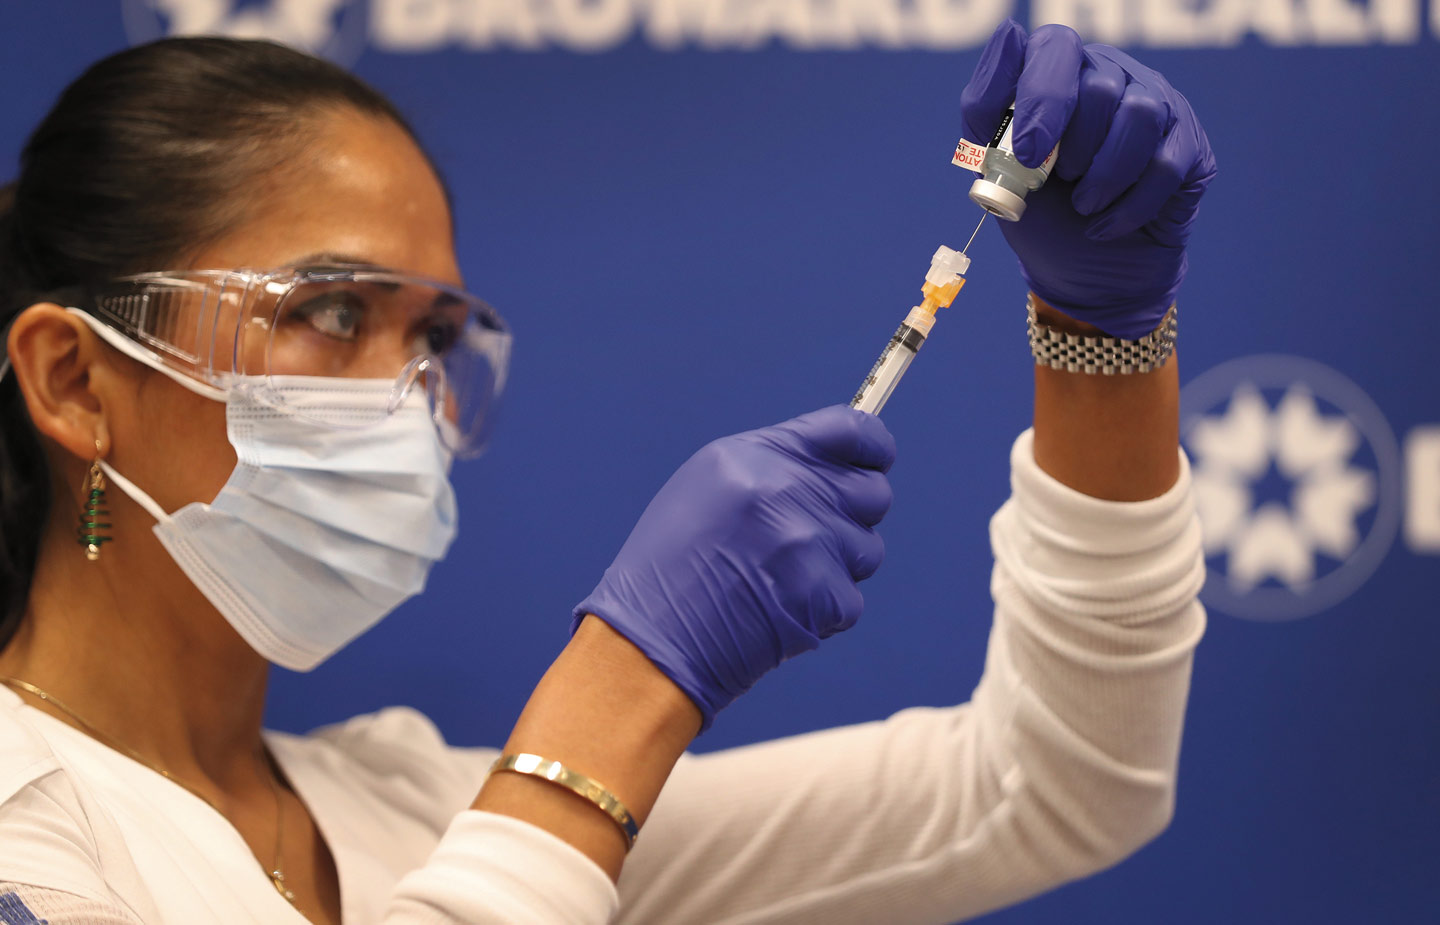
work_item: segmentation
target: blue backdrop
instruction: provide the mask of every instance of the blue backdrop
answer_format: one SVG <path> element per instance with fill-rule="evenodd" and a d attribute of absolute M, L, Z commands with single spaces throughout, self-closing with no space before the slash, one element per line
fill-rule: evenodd
<path fill-rule="evenodd" d="M 0 22 L 4 169 L 63 84 L 97 56 L 173 30 L 273 35 L 331 54 L 391 95 L 413 118 L 456 193 L 461 264 L 472 288 L 502 309 L 518 332 L 514 373 L 498 439 L 483 460 L 457 468 L 463 535 L 427 592 L 311 676 L 278 675 L 270 722 L 296 730 L 398 702 L 424 709 L 456 743 L 499 744 L 538 676 L 565 641 L 570 606 L 591 588 L 653 492 L 690 452 L 713 437 L 847 399 L 905 311 L 937 244 L 962 245 L 979 214 L 965 195 L 971 175 L 948 163 L 960 129 L 958 98 L 982 41 L 1002 16 L 1080 24 L 1089 38 L 1125 45 L 1181 87 L 1208 128 L 1221 165 L 1193 241 L 1180 344 L 1188 445 L 1195 463 L 1210 550 L 1210 631 L 1198 654 L 1174 825 L 1121 867 L 990 918 L 997 923 L 1440 922 L 1440 627 L 1435 604 L 1440 567 L 1440 324 L 1433 299 L 1440 183 L 1432 167 L 1440 132 L 1440 0 L 631 0 L 273 0 L 256 4 L 205 0 L 4 0 Z M 1030 378 L 1017 267 L 993 225 L 975 243 L 969 284 L 884 413 L 900 444 L 886 566 L 866 587 L 868 612 L 858 628 L 767 678 L 696 744 L 706 750 L 966 698 L 979 673 L 989 619 L 987 518 L 1006 495 L 1006 448 L 1028 419 Z"/>

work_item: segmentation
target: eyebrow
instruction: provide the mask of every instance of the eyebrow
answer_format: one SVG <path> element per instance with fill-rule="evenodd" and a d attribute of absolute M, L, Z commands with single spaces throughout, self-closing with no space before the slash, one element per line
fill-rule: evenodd
<path fill-rule="evenodd" d="M 339 265 L 360 267 L 377 271 L 394 272 L 392 269 L 357 256 L 336 252 L 317 252 L 294 260 L 286 265 L 299 270 L 331 267 Z M 431 309 L 441 309 L 458 304 L 464 304 L 464 300 L 446 291 L 442 290 L 437 292 Z M 381 284 L 389 287 L 395 284 Z"/>
<path fill-rule="evenodd" d="M 367 259 L 352 255 L 335 252 L 317 252 L 289 261 L 285 265 L 299 269 L 334 266 L 338 265 L 355 266 L 376 270 L 387 270 L 390 269 Z"/>

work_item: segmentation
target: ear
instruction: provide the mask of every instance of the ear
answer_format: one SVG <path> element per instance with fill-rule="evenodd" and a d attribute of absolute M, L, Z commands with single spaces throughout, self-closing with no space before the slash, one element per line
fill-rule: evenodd
<path fill-rule="evenodd" d="M 96 457 L 98 440 L 102 456 L 110 444 L 105 412 L 105 400 L 120 384 L 120 378 L 107 352 L 110 348 L 98 339 L 83 321 L 55 303 L 38 303 L 22 311 L 11 324 L 6 350 L 30 417 L 37 430 L 77 458 L 87 462 Z"/>

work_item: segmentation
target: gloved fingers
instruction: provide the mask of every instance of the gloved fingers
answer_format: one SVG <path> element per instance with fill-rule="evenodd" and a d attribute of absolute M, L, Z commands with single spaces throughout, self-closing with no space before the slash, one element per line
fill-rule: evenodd
<path fill-rule="evenodd" d="M 835 622 L 817 629 L 816 635 L 822 640 L 854 627 L 863 613 L 864 599 L 863 592 L 853 583 L 846 583 L 832 589 L 835 605 Z"/>
<path fill-rule="evenodd" d="M 844 405 L 835 405 L 802 415 L 776 427 L 795 436 L 816 453 L 832 462 L 885 471 L 892 465 L 895 457 L 895 440 L 878 416 L 856 410 Z"/>
<path fill-rule="evenodd" d="M 832 483 L 839 494 L 843 505 L 850 517 L 859 524 L 869 527 L 880 523 L 893 503 L 893 492 L 887 475 L 875 470 L 852 467 L 834 474 Z"/>
<path fill-rule="evenodd" d="M 880 535 L 873 529 L 852 524 L 844 526 L 840 536 L 845 564 L 852 579 L 858 582 L 871 577 L 879 568 L 883 562 L 885 554 L 885 545 Z"/>
<path fill-rule="evenodd" d="M 1128 191 L 1094 220 L 1086 230 L 1087 237 L 1097 241 L 1106 241 L 1129 234 L 1150 223 L 1160 216 L 1165 204 L 1179 192 L 1189 166 L 1185 161 L 1184 145 L 1173 133 L 1162 142 L 1160 149 Z"/>
<path fill-rule="evenodd" d="M 960 96 L 965 136 L 981 146 L 988 145 L 1004 114 L 1015 97 L 1017 83 L 1024 66 L 1027 37 L 1024 29 L 1014 19 L 1008 19 L 998 26 L 982 51 L 973 74 Z"/>
<path fill-rule="evenodd" d="M 1161 244 L 1172 247 L 1184 246 L 1198 212 L 1199 202 L 1217 170 L 1216 160 L 1207 135 L 1182 95 L 1176 104 L 1182 108 L 1181 121 L 1174 134 L 1180 134 L 1176 144 L 1187 149 L 1184 159 L 1190 166 L 1178 191 L 1163 203 L 1155 220 L 1146 226 L 1153 238 Z"/>
<path fill-rule="evenodd" d="M 1094 215 L 1109 207 L 1134 184 L 1156 156 L 1161 142 L 1174 123 L 1174 116 L 1169 103 L 1164 97 L 1142 84 L 1131 82 L 1125 89 L 1108 131 L 1087 172 L 1079 178 L 1072 194 L 1072 205 L 1081 215 Z"/>
<path fill-rule="evenodd" d="M 1012 129 L 1013 154 L 1024 167 L 1038 167 L 1060 140 L 1076 107 L 1084 49 L 1078 33 L 1066 26 L 1052 24 L 1039 27 L 1030 37 L 1026 46 L 1024 67 L 1017 81 L 1015 99 L 1015 117 Z"/>
<path fill-rule="evenodd" d="M 1126 73 L 1119 65 L 1105 57 L 1091 55 L 1086 49 L 1079 80 L 1076 108 L 1063 135 L 1055 170 L 1060 179 L 1072 182 L 1088 171 L 1110 128 L 1112 119 L 1123 95 L 1128 81 Z"/>
<path fill-rule="evenodd" d="M 767 608 L 765 619 L 773 622 L 779 613 L 790 614 L 819 637 L 852 625 L 858 617 L 861 600 L 855 587 L 856 582 L 874 573 L 883 561 L 884 545 L 877 533 L 846 518 L 833 518 L 827 521 L 813 521 L 790 524 L 781 541 L 766 558 L 764 582 L 776 608 Z M 743 553 L 732 551 L 726 554 L 738 560 Z"/>
<path fill-rule="evenodd" d="M 1158 243 L 1171 247 L 1183 247 L 1188 240 L 1191 228 L 1198 213 L 1199 202 L 1213 173 L 1213 166 L 1211 172 L 1203 178 L 1183 183 L 1178 192 L 1163 204 L 1157 218 L 1147 226 L 1147 230 Z"/>

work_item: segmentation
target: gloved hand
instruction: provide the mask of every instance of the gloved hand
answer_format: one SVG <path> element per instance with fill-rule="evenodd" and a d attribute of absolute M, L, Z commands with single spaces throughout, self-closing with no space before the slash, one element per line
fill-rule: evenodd
<path fill-rule="evenodd" d="M 1038 166 L 1059 141 L 1060 153 L 1050 178 L 1041 189 L 1030 192 L 1021 221 L 1000 223 L 1032 292 L 1061 311 L 1121 338 L 1138 339 L 1156 328 L 1174 299 L 1187 268 L 1185 246 L 1202 195 L 1217 169 L 1207 137 L 1186 100 L 1159 74 L 1109 45 L 1084 45 L 1069 27 L 1046 24 L 1029 36 L 1011 19 L 998 28 L 983 51 L 973 77 L 961 95 L 967 137 L 986 144 L 1012 100 L 1016 104 L 1012 136 L 1014 156 L 1025 166 Z"/>
<path fill-rule="evenodd" d="M 894 461 L 894 440 L 877 416 L 836 405 L 776 425 L 716 440 L 700 450 L 678 469 L 650 503 L 597 588 L 575 608 L 572 633 L 587 613 L 596 615 L 635 644 L 697 704 L 706 730 L 717 713 L 783 660 L 816 647 L 821 639 L 851 627 L 862 613 L 863 596 L 855 584 L 874 573 L 883 560 L 884 544 L 872 527 L 882 519 L 893 499 L 885 472 Z"/>

